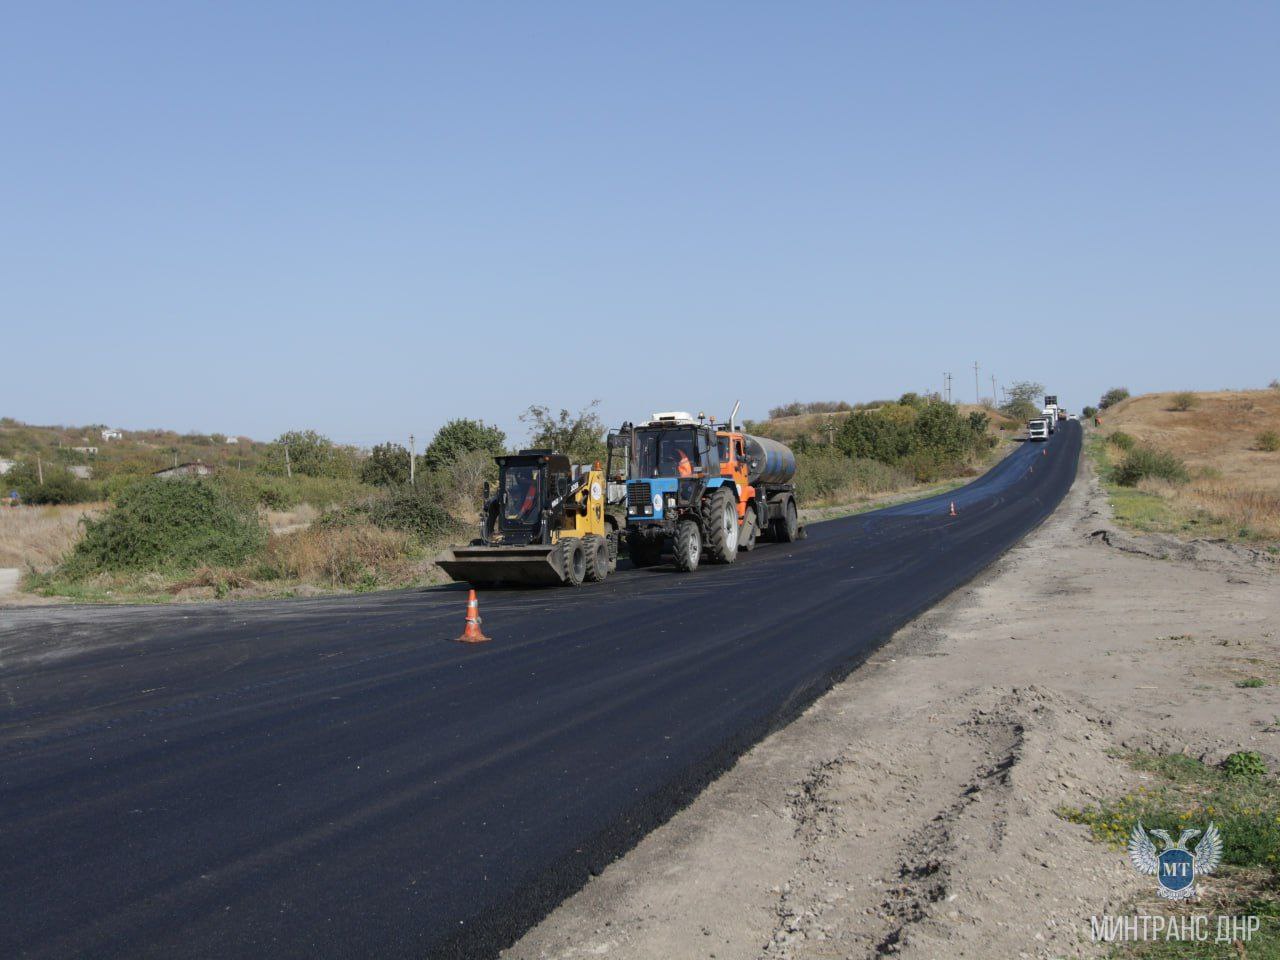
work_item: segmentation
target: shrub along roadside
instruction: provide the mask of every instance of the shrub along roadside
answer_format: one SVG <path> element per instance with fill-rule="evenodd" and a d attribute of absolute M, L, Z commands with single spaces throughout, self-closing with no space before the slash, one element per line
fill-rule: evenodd
<path fill-rule="evenodd" d="M 204 479 L 175 481 L 152 478 L 125 489 L 117 503 L 100 518 L 86 520 L 84 535 L 58 570 L 58 574 L 74 581 L 100 573 L 119 571 L 186 571 L 205 564 L 231 566 L 241 563 L 264 546 L 267 534 L 254 511 L 226 493 L 223 489 Z"/>
<path fill-rule="evenodd" d="M 1202 912 L 1235 915 L 1259 915 L 1264 918 L 1261 929 L 1248 946 L 1248 957 L 1275 957 L 1280 949 L 1280 902 L 1277 885 L 1280 880 L 1280 787 L 1255 753 L 1235 753 L 1220 767 L 1211 767 L 1187 756 L 1134 753 L 1125 757 L 1135 769 L 1153 775 L 1153 782 L 1133 792 L 1081 808 L 1062 808 L 1057 813 L 1067 821 L 1088 826 L 1094 839 L 1113 845 L 1119 858 L 1135 825 L 1140 822 L 1146 832 L 1158 828 L 1176 839 L 1184 829 L 1206 830 L 1211 821 L 1219 828 L 1223 842 L 1223 863 L 1215 874 L 1199 882 Z M 1221 944 L 1222 952 L 1196 953 L 1196 946 L 1175 942 L 1122 944 L 1112 956 L 1153 958 L 1235 956 L 1237 951 Z M 1188 843 L 1193 850 L 1198 837 Z"/>
<path fill-rule="evenodd" d="M 1146 446 L 1134 446 L 1128 453 L 1123 461 L 1114 468 L 1112 475 L 1114 482 L 1122 486 L 1133 487 L 1144 479 L 1151 478 L 1159 479 L 1175 483 L 1186 483 L 1191 478 L 1184 462 L 1171 453 Z"/>

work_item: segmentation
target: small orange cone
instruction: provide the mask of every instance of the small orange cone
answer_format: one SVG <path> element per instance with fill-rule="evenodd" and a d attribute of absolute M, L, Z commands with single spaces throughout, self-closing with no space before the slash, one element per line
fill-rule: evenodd
<path fill-rule="evenodd" d="M 958 516 L 955 504 L 953 500 L 950 504 L 950 509 L 949 516 L 954 517 Z"/>
<path fill-rule="evenodd" d="M 477 643 L 486 642 L 490 639 L 482 633 L 480 627 L 481 619 L 479 613 L 476 591 L 472 588 L 469 592 L 464 632 L 457 640 L 457 642 L 470 643 Z"/>

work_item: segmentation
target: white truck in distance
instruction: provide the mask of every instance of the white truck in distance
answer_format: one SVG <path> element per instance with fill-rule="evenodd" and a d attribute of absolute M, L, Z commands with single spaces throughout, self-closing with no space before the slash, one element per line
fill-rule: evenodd
<path fill-rule="evenodd" d="M 1036 418 L 1028 421 L 1028 441 L 1048 441 L 1050 432 L 1049 421 L 1043 418 Z"/>

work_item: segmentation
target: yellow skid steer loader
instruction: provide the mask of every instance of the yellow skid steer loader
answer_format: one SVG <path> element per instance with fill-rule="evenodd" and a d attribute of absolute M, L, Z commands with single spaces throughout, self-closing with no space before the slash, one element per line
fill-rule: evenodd
<path fill-rule="evenodd" d="M 608 512 L 606 476 L 598 463 L 575 476 L 568 457 L 545 450 L 522 450 L 518 454 L 495 457 L 500 471 L 496 493 L 486 484 L 481 536 L 466 547 L 452 548 L 435 561 L 452 579 L 477 584 L 580 584 L 603 581 L 616 567 L 618 551 L 618 520 Z"/>

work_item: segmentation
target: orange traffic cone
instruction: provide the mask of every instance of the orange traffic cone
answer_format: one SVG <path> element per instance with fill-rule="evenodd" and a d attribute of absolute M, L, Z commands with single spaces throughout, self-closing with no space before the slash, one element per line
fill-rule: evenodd
<path fill-rule="evenodd" d="M 481 618 L 479 614 L 476 591 L 472 588 L 469 592 L 464 632 L 457 640 L 457 642 L 470 643 L 477 643 L 486 642 L 490 639 L 482 633 L 480 628 Z"/>
<path fill-rule="evenodd" d="M 955 504 L 953 500 L 950 504 L 950 509 L 949 516 L 954 517 L 958 516 Z"/>

